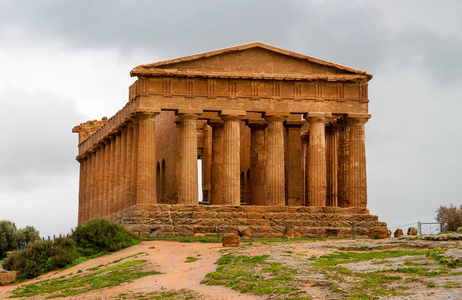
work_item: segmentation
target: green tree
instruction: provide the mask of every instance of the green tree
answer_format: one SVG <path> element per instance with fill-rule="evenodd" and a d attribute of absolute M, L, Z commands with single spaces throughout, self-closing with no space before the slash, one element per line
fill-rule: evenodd
<path fill-rule="evenodd" d="M 17 242 L 18 240 L 18 231 L 16 227 L 15 223 L 5 220 L 1 220 L 0 223 L 0 259 L 4 258 L 6 256 L 6 252 L 14 250 L 16 250 L 18 246 Z"/>
<path fill-rule="evenodd" d="M 18 230 L 18 241 L 17 241 L 19 249 L 24 249 L 30 241 L 31 242 L 40 239 L 39 232 L 32 226 L 27 226 Z"/>

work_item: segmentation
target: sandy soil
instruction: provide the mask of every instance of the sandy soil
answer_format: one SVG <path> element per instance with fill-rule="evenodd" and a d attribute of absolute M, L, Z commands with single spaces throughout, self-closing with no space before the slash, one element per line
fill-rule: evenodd
<path fill-rule="evenodd" d="M 248 243 L 238 248 L 223 248 L 221 244 L 213 243 L 184 243 L 165 241 L 147 241 L 140 244 L 103 257 L 87 261 L 68 269 L 43 275 L 36 279 L 22 283 L 0 287 L 0 299 L 5 299 L 11 295 L 11 291 L 21 285 L 28 284 L 34 281 L 76 274 L 78 270 L 84 270 L 122 258 L 142 252 L 148 253 L 141 258 L 148 260 L 154 269 L 163 273 L 157 275 L 147 276 L 113 288 L 98 290 L 79 295 L 67 299 L 134 299 L 138 296 L 161 291 L 186 289 L 193 291 L 195 299 L 272 299 L 272 295 L 261 297 L 249 294 L 242 294 L 229 288 L 218 286 L 208 286 L 199 283 L 207 273 L 212 272 L 216 269 L 216 260 L 226 253 L 240 254 L 253 256 L 258 255 L 269 254 L 274 261 L 280 261 L 289 266 L 306 271 L 300 272 L 299 279 L 306 283 L 301 288 L 313 299 L 336 299 L 349 296 L 344 293 L 334 293 L 327 287 L 326 280 L 322 275 L 310 271 L 308 257 L 324 255 L 342 249 L 396 249 L 414 247 L 415 248 L 444 246 L 462 257 L 461 241 L 449 242 L 410 241 L 392 238 L 385 240 L 333 240 L 310 242 Z M 450 288 L 438 288 L 430 289 L 422 286 L 422 282 L 408 291 L 410 296 L 395 298 L 399 299 L 462 299 L 462 286 Z M 389 259 L 385 264 L 372 264 L 368 262 L 357 263 L 347 267 L 353 270 L 366 272 L 372 270 L 403 265 L 408 257 Z M 432 277 L 427 280 L 439 286 L 443 286 L 445 282 L 462 282 L 462 275 L 446 277 Z M 196 262 L 185 263 L 188 256 L 199 258 Z M 45 296 L 37 296 L 29 299 L 45 299 Z M 423 278 L 425 286 L 427 278 Z"/>

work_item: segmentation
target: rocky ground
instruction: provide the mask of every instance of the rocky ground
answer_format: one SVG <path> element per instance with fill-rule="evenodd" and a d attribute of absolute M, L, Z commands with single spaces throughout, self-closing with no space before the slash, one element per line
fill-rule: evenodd
<path fill-rule="evenodd" d="M 70 299 L 290 299 L 339 299 L 346 298 L 369 299 L 373 298 L 390 299 L 462 299 L 462 248 L 461 240 L 448 239 L 439 235 L 436 241 L 429 237 L 424 239 L 404 237 L 381 240 L 361 239 L 350 239 L 315 241 L 262 242 L 249 240 L 244 240 L 238 248 L 224 248 L 219 243 L 185 243 L 166 241 L 146 241 L 139 245 L 105 256 L 84 262 L 68 269 L 43 275 L 36 279 L 21 283 L 0 287 L 0 299 L 7 299 L 16 288 L 47 279 L 58 278 L 64 279 L 87 274 L 93 268 L 109 264 L 121 259 L 125 261 L 141 257 L 147 261 L 143 268 L 160 271 L 161 274 L 147 276 L 114 287 L 95 290 L 66 298 Z M 252 256 L 269 255 L 268 260 L 281 263 L 288 268 L 293 269 L 295 275 L 290 283 L 299 289 L 296 293 L 255 295 L 250 293 L 241 293 L 228 287 L 200 284 L 206 275 L 217 268 L 216 261 L 225 254 Z M 53 294 L 40 294 L 26 299 L 44 299 Z M 398 254 L 394 258 L 390 253 L 399 253 L 409 251 L 409 255 Z M 195 258 L 188 263 L 188 258 Z M 325 255 L 334 255 L 329 258 Z"/>

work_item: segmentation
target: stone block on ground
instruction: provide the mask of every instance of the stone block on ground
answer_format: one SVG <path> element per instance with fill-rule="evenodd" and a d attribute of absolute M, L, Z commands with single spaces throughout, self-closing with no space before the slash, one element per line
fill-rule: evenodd
<path fill-rule="evenodd" d="M 238 247 L 240 242 L 240 238 L 238 235 L 231 233 L 227 233 L 222 236 L 222 241 L 223 247 Z"/>
<path fill-rule="evenodd" d="M 15 271 L 8 272 L 3 269 L 0 268 L 0 286 L 9 284 L 17 280 L 17 272 Z"/>
<path fill-rule="evenodd" d="M 407 235 L 416 235 L 418 234 L 418 230 L 414 227 L 410 227 L 407 232 Z"/>
<path fill-rule="evenodd" d="M 387 237 L 391 237 L 392 235 L 392 231 L 391 230 L 387 230 Z"/>
<path fill-rule="evenodd" d="M 386 227 L 374 227 L 370 229 L 369 233 L 369 237 L 372 239 L 384 239 L 388 237 L 388 231 Z"/>
<path fill-rule="evenodd" d="M 397 238 L 403 235 L 404 234 L 402 230 L 403 229 L 399 229 L 398 227 L 394 233 L 394 237 Z"/>

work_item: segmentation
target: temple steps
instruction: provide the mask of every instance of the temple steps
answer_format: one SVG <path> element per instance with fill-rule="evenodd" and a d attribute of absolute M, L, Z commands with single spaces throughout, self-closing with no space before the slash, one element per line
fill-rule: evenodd
<path fill-rule="evenodd" d="M 252 237 L 282 237 L 287 226 L 295 226 L 295 237 L 329 237 L 338 238 L 356 236 L 366 236 L 371 228 L 377 226 L 386 226 L 386 223 L 378 221 L 378 216 L 370 215 L 367 208 L 311 207 L 267 206 L 234 206 L 200 205 L 153 204 L 155 205 L 135 205 L 107 217 L 112 221 L 122 224 L 131 231 L 143 237 L 178 235 L 190 236 L 195 235 L 216 235 L 230 232 L 237 233 L 239 227 L 244 226 L 251 227 Z"/>

